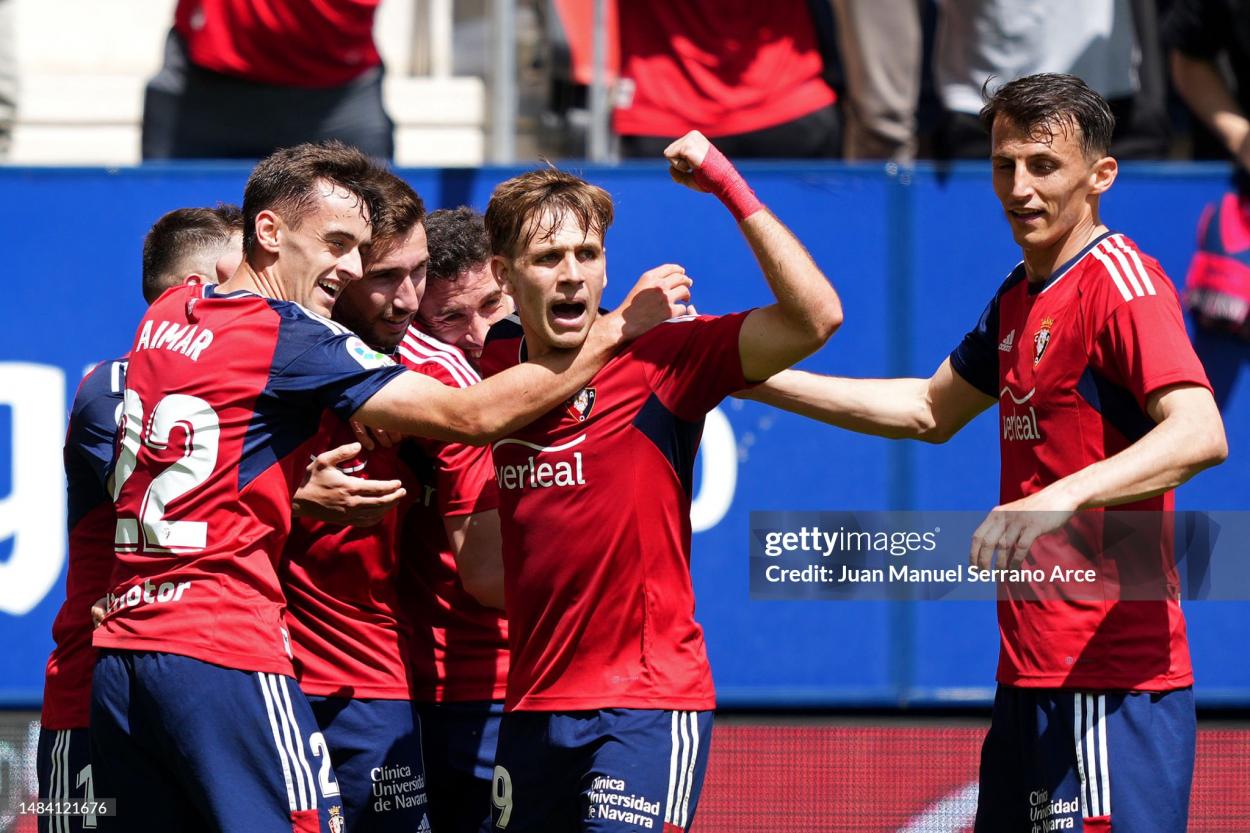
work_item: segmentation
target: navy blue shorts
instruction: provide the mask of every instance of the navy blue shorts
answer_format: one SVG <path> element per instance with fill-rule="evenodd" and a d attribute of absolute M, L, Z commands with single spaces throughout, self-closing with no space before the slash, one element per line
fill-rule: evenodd
<path fill-rule="evenodd" d="M 1186 830 L 1196 742 L 1196 720 L 1192 688 L 1165 692 L 1085 692 L 998 686 L 991 725 L 982 750 L 976 833 L 1061 830 L 1172 833 Z"/>
<path fill-rule="evenodd" d="M 657 710 L 609 709 L 573 712 L 508 712 L 502 720 L 492 794 L 492 817 L 498 833 L 634 833 L 641 829 L 677 833 L 688 830 L 694 817 L 706 769 L 713 719 L 712 712 L 680 712 Z"/>
<path fill-rule="evenodd" d="M 352 833 L 416 833 L 430 830 L 425 772 L 422 760 L 422 738 L 420 726 L 409 700 L 357 699 L 309 696 L 308 701 L 325 737 L 338 781 L 348 831 Z"/>
<path fill-rule="evenodd" d="M 39 801 L 66 802 L 90 801 L 100 797 L 109 797 L 95 791 L 90 754 L 90 735 L 88 729 L 51 730 L 40 728 L 38 741 L 36 762 Z M 95 816 L 39 816 L 38 821 L 38 833 L 75 833 L 96 827 Z"/>
<path fill-rule="evenodd" d="M 430 816 L 436 833 L 492 833 L 491 794 L 496 752 L 503 709 L 503 701 L 481 701 L 477 702 L 413 703 L 421 720 L 423 748 L 430 800 Z"/>
<path fill-rule="evenodd" d="M 104 651 L 94 669 L 91 727 L 93 768 L 96 796 L 117 798 L 116 815 L 100 818 L 97 830 L 164 833 L 175 830 L 271 833 L 343 833 L 345 823 L 330 757 L 307 702 L 293 678 L 225 668 L 183 656 L 157 652 Z"/>

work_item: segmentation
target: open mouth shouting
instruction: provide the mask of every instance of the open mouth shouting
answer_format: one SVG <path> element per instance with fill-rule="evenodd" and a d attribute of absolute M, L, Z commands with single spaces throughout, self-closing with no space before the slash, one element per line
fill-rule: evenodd
<path fill-rule="evenodd" d="M 573 331 L 580 329 L 586 323 L 587 305 L 584 300 L 575 299 L 571 300 L 561 300 L 551 303 L 549 307 L 549 316 L 553 326 L 556 330 Z"/>

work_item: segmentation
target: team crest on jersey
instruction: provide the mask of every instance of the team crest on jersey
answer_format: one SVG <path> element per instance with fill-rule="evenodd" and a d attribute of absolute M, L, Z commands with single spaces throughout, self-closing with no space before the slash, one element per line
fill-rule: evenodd
<path fill-rule="evenodd" d="M 591 412 L 596 400 L 596 389 L 587 387 L 583 389 L 566 403 L 571 415 L 578 419 L 579 422 L 587 419 Z"/>
<path fill-rule="evenodd" d="M 353 336 L 346 341 L 346 347 L 349 353 L 363 368 L 370 369 L 388 366 L 395 362 L 387 355 L 373 350 L 357 337 Z"/>
<path fill-rule="evenodd" d="M 1033 339 L 1034 347 L 1034 359 L 1033 364 L 1035 368 L 1043 356 L 1051 340 L 1051 329 L 1054 323 L 1052 318 L 1047 317 L 1042 320 L 1040 327 Z"/>
<path fill-rule="evenodd" d="M 342 814 L 342 807 L 339 805 L 332 805 L 329 810 L 328 826 L 331 833 L 342 833 L 345 829 L 345 820 Z"/>

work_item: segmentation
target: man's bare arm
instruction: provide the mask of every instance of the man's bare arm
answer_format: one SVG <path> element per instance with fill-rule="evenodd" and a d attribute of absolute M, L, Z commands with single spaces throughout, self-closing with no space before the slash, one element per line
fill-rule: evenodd
<path fill-rule="evenodd" d="M 354 413 L 352 418 L 370 426 L 406 434 L 483 445 L 520 428 L 572 396 L 586 384 L 622 343 L 685 310 L 691 281 L 678 267 L 669 265 L 646 273 L 618 310 L 598 318 L 582 346 L 577 351 L 555 351 L 513 367 L 468 388 L 451 388 L 414 371 L 402 374 L 382 388 Z"/>
<path fill-rule="evenodd" d="M 785 225 L 766 209 L 746 219 L 740 227 L 757 258 L 777 303 L 751 311 L 743 323 L 739 338 L 739 349 L 745 378 L 749 380 L 765 379 L 789 367 L 822 347 L 842 323 L 843 315 L 840 301 L 833 287 L 802 244 Z"/>
<path fill-rule="evenodd" d="M 1179 486 L 1203 470 L 1224 461 L 1228 452 L 1222 420 L 1211 392 L 1202 386 L 1183 384 L 1158 390 L 1147 399 L 1147 413 L 1157 424 L 1146 435 L 1122 451 L 1059 480 L 1029 496 L 994 509 L 974 534 L 969 562 L 981 568 L 1004 567 L 1022 560 L 1038 537 L 1061 527 L 1075 511 L 1132 502 L 1156 496 Z"/>
<path fill-rule="evenodd" d="M 840 299 L 830 282 L 795 235 L 769 211 L 763 208 L 729 161 L 697 130 L 672 143 L 665 151 L 674 181 L 698 191 L 708 191 L 718 197 L 739 219 L 740 228 L 755 255 L 777 303 L 753 311 L 744 322 L 738 340 L 744 375 L 748 380 L 766 379 L 821 348 L 843 321 Z"/>
<path fill-rule="evenodd" d="M 932 443 L 944 443 L 973 418 L 994 404 L 995 400 L 974 387 L 956 373 L 947 358 L 931 378 L 859 379 L 825 376 L 794 370 L 778 373 L 753 389 L 739 394 L 740 398 L 750 399 L 855 432 L 895 439 L 916 439 Z"/>
<path fill-rule="evenodd" d="M 1217 67 L 1211 61 L 1186 55 L 1178 50 L 1171 50 L 1170 59 L 1173 81 L 1179 94 L 1196 116 L 1218 136 L 1243 168 L 1250 170 L 1250 120 L 1238 105 Z"/>
<path fill-rule="evenodd" d="M 1122 451 L 1057 481 L 1043 491 L 1053 490 L 1075 509 L 1087 509 L 1143 500 L 1176 488 L 1201 471 L 1224 461 L 1228 453 L 1223 423 L 1211 391 L 1198 385 L 1185 384 L 1168 387 L 1151 395 L 1147 401 L 1147 414 L 1158 423 L 1145 436 Z"/>
<path fill-rule="evenodd" d="M 502 540 L 497 509 L 466 515 L 444 516 L 444 525 L 454 556 L 460 581 L 468 593 L 484 606 L 504 609 L 504 577 L 502 557 Z"/>

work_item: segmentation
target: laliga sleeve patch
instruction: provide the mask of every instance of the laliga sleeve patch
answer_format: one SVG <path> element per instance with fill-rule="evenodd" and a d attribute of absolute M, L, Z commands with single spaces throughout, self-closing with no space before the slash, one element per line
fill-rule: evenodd
<path fill-rule="evenodd" d="M 369 347 L 359 338 L 351 335 L 344 343 L 348 354 L 365 369 L 371 369 L 391 366 L 395 363 L 390 356 L 376 351 Z"/>

